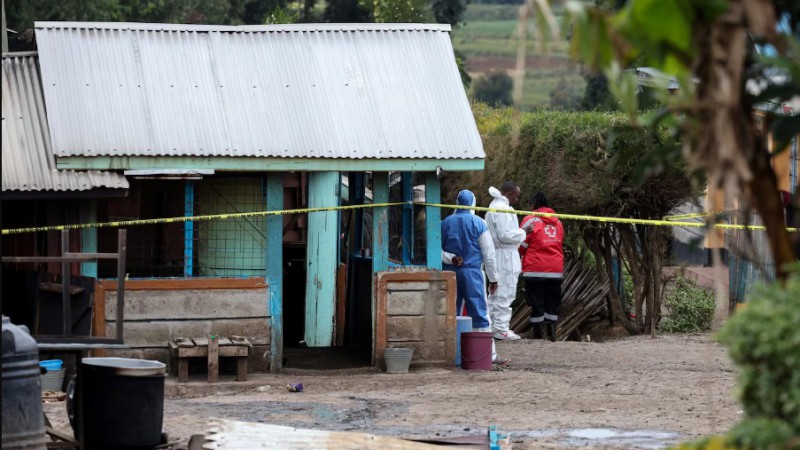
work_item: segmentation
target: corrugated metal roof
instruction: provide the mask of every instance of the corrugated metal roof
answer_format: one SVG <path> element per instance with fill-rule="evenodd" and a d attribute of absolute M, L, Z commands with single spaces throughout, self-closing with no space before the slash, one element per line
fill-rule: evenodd
<path fill-rule="evenodd" d="M 36 33 L 55 155 L 60 156 L 232 156 L 350 158 L 439 158 L 473 159 L 485 157 L 481 141 L 455 62 L 447 26 L 410 24 L 214 26 L 152 24 L 36 22 Z"/>
<path fill-rule="evenodd" d="M 128 181 L 119 174 L 93 171 L 89 172 L 58 171 L 52 154 L 38 67 L 36 53 L 3 53 L 2 62 L 3 67 L 2 82 L 2 191 L 84 191 L 99 187 L 112 188 L 128 188 Z"/>
<path fill-rule="evenodd" d="M 211 418 L 201 446 L 206 450 L 248 450 L 260 448 L 278 450 L 328 449 L 337 450 L 439 450 L 442 446 L 407 440 L 401 438 L 348 431 L 333 431 L 298 428 L 287 426 L 259 423 L 254 423 L 215 418 Z"/>

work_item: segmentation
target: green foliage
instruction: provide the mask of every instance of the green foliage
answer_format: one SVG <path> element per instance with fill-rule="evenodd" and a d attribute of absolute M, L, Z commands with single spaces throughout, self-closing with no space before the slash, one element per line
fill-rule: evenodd
<path fill-rule="evenodd" d="M 597 72 L 593 73 L 589 73 L 584 76 L 586 83 L 584 94 L 581 103 L 582 109 L 590 111 L 613 111 L 617 109 L 615 103 L 608 86 L 608 78 L 602 73 Z"/>
<path fill-rule="evenodd" d="M 644 130 L 622 129 L 611 143 L 607 139 L 611 131 L 625 124 L 627 119 L 621 113 L 537 111 L 520 113 L 519 145 L 512 146 L 512 135 L 514 112 L 509 108 L 496 109 L 477 103 L 473 110 L 487 156 L 485 170 L 478 173 L 451 174 L 449 178 L 476 192 L 479 204 L 489 204 L 489 197 L 485 187 L 511 179 L 522 186 L 523 199 L 537 190 L 545 192 L 556 210 L 566 213 L 645 218 L 660 218 L 691 195 L 691 186 L 680 163 L 669 166 L 660 174 L 647 177 L 638 181 L 633 178 L 639 160 L 633 157 L 645 147 L 664 145 L 672 139 L 664 132 L 653 137 Z M 635 155 L 617 164 L 611 163 L 620 152 Z"/>
<path fill-rule="evenodd" d="M 9 43 L 11 51 L 28 50 L 33 49 L 32 34 L 23 32 L 33 28 L 34 21 L 119 21 L 165 23 L 193 23 L 233 25 L 242 24 L 259 24 L 267 20 L 270 12 L 286 7 L 286 0 L 25 0 L 6 3 L 6 15 L 8 28 L 20 32 L 18 39 L 14 39 Z M 313 0 L 306 0 L 309 5 L 313 5 Z"/>
<path fill-rule="evenodd" d="M 466 10 L 466 0 L 432 0 L 432 10 L 437 23 L 449 24 L 455 28 L 462 20 L 464 13 Z"/>
<path fill-rule="evenodd" d="M 401 23 L 428 22 L 427 17 L 431 16 L 430 6 L 426 0 L 359 0 L 362 7 L 366 10 L 371 11 L 374 22 L 379 23 Z"/>
<path fill-rule="evenodd" d="M 264 24 L 288 24 L 297 23 L 300 18 L 300 12 L 296 10 L 282 7 L 278 7 L 269 14 L 265 19 Z"/>
<path fill-rule="evenodd" d="M 746 414 L 746 418 L 723 436 L 709 437 L 674 447 L 678 450 L 725 450 L 729 449 L 766 450 L 800 449 L 800 351 L 800 274 L 799 265 L 784 287 L 776 284 L 758 286 L 751 297 L 750 301 L 728 321 L 718 335 L 719 339 L 728 346 L 731 357 L 741 369 L 738 382 L 738 393 Z"/>
<path fill-rule="evenodd" d="M 478 21 L 514 21 L 518 20 L 519 5 L 482 4 L 470 3 L 467 7 L 464 15 L 463 20 L 467 22 Z"/>
<path fill-rule="evenodd" d="M 358 0 L 327 0 L 324 15 L 325 20 L 332 23 L 360 23 L 372 21 L 370 10 Z"/>
<path fill-rule="evenodd" d="M 776 284 L 758 286 L 745 307 L 728 320 L 719 335 L 720 340 L 729 347 L 730 356 L 741 368 L 738 385 L 739 395 L 748 418 L 767 418 L 785 421 L 796 434 L 800 432 L 800 274 L 796 273 L 788 279 L 784 289 Z"/>
<path fill-rule="evenodd" d="M 664 303 L 669 313 L 660 323 L 659 329 L 664 332 L 695 333 L 710 329 L 715 310 L 715 299 L 712 292 L 699 287 L 692 281 L 683 277 L 678 277 L 675 290 L 665 297 Z"/>
<path fill-rule="evenodd" d="M 507 106 L 512 104 L 512 98 L 513 80 L 506 72 L 492 71 L 474 81 L 473 86 L 473 98 L 478 101 L 493 105 L 505 105 Z"/>
<path fill-rule="evenodd" d="M 633 279 L 628 269 L 623 265 L 623 293 L 625 304 L 625 313 L 627 314 L 633 311 L 634 307 L 634 300 L 635 296 L 634 285 Z"/>
<path fill-rule="evenodd" d="M 462 53 L 457 50 L 454 50 L 454 54 L 460 77 L 465 90 L 468 91 L 472 81 L 472 78 L 468 72 L 465 65 L 466 57 Z"/>
<path fill-rule="evenodd" d="M 569 111 L 578 109 L 580 102 L 579 96 L 571 90 L 565 78 L 561 78 L 555 88 L 550 93 L 550 107 L 555 110 L 560 110 Z"/>
<path fill-rule="evenodd" d="M 735 448 L 741 449 L 764 450 L 782 450 L 792 448 L 790 442 L 795 435 L 790 426 L 785 422 L 779 420 L 766 418 L 752 418 L 744 420 L 733 428 L 727 435 L 727 443 Z M 794 448 L 798 448 L 800 443 L 796 443 Z"/>

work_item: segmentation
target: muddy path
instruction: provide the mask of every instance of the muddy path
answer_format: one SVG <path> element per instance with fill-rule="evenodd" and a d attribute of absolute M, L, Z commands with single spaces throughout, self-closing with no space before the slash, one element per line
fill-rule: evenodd
<path fill-rule="evenodd" d="M 502 432 L 510 432 L 516 449 L 551 448 L 661 448 L 676 442 L 727 430 L 742 415 L 733 395 L 736 372 L 724 349 L 707 335 L 665 335 L 654 340 L 647 337 L 633 337 L 601 343 L 523 341 L 498 343 L 498 351 L 513 361 L 507 370 L 483 373 L 430 369 L 399 375 L 376 373 L 325 375 L 255 375 L 244 392 L 219 394 L 208 388 L 206 396 L 165 399 L 164 428 L 172 438 L 186 442 L 191 435 L 203 433 L 209 417 L 334 430 L 360 431 L 378 434 L 413 437 L 450 436 L 485 433 L 487 425 L 498 425 Z M 54 423 L 66 425 L 63 403 L 45 405 Z M 306 385 L 303 393 L 289 393 L 285 384 L 299 381 Z"/>

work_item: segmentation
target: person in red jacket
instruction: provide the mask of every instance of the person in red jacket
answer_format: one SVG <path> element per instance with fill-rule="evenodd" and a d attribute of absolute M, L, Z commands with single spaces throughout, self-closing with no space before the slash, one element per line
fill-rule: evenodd
<path fill-rule="evenodd" d="M 530 320 L 533 328 L 534 339 L 544 338 L 543 329 L 549 334 L 549 339 L 554 342 L 556 338 L 558 315 L 561 302 L 561 288 L 564 264 L 563 247 L 564 232 L 561 222 L 555 217 L 531 215 L 524 218 L 521 227 L 527 233 L 526 238 L 520 247 L 522 262 L 522 272 L 528 305 L 532 308 Z M 530 205 L 534 212 L 545 213 L 556 213 L 549 206 L 546 196 L 541 192 L 536 192 L 531 199 Z"/>

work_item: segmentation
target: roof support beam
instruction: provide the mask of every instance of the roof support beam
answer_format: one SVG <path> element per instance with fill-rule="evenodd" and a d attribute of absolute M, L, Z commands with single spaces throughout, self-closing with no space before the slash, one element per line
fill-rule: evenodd
<path fill-rule="evenodd" d="M 84 157 L 57 157 L 57 168 L 63 170 L 127 170 L 160 169 L 209 170 L 235 172 L 260 172 L 311 171 L 373 171 L 377 172 L 404 171 L 432 172 L 440 168 L 447 171 L 468 171 L 484 169 L 484 159 L 409 159 L 405 158 L 387 159 L 343 159 L 299 158 L 249 157 L 158 157 L 134 156 L 110 156 Z"/>

